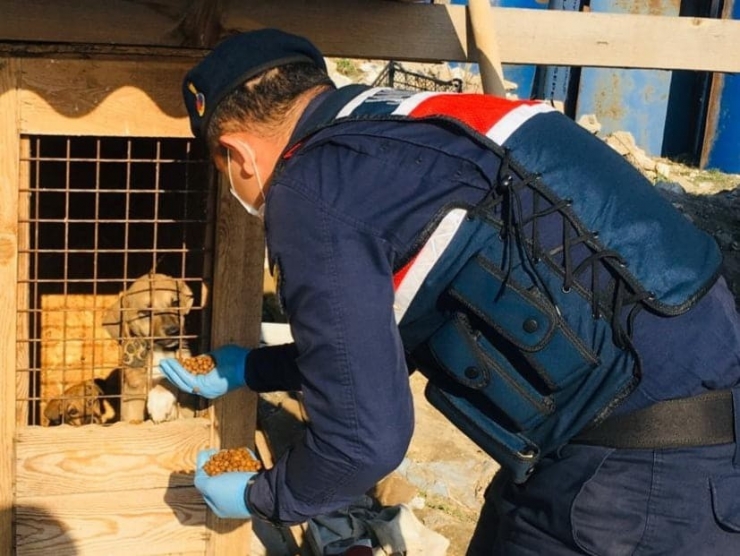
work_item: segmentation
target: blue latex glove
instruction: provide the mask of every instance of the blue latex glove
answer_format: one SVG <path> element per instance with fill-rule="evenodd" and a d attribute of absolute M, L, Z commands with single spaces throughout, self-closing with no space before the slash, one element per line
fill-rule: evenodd
<path fill-rule="evenodd" d="M 247 519 L 251 518 L 251 514 L 246 505 L 245 500 L 248 481 L 257 473 L 251 472 L 228 472 L 217 475 L 209 476 L 203 469 L 203 465 L 219 450 L 213 449 L 199 451 L 197 458 L 197 466 L 194 479 L 194 485 L 203 496 L 204 500 L 218 518 Z"/>
<path fill-rule="evenodd" d="M 208 353 L 215 360 L 215 368 L 206 374 L 194 374 L 185 369 L 176 359 L 168 358 L 161 361 L 159 365 L 166 378 L 184 392 L 197 394 L 208 399 L 215 399 L 246 384 L 245 375 L 246 358 L 251 350 L 235 345 L 227 345 Z"/>

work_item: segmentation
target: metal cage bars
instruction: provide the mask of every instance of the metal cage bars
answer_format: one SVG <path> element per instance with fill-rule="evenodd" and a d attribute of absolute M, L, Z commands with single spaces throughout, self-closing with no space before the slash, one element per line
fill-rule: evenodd
<path fill-rule="evenodd" d="M 205 295 L 211 280 L 215 204 L 212 172 L 205 153 L 190 141 L 177 139 L 45 137 L 25 137 L 21 165 L 19 232 L 19 295 L 18 362 L 18 420 L 20 424 L 43 424 L 38 405 L 50 396 L 48 382 L 57 383 L 55 395 L 62 398 L 68 384 L 98 377 L 111 370 L 113 355 L 100 355 L 112 338 L 101 335 L 97 324 L 105 304 L 130 285 L 138 275 L 154 269 L 193 284 L 197 303 L 191 308 L 196 325 L 183 333 L 183 341 L 197 344 L 195 350 L 206 348 L 210 321 Z"/>

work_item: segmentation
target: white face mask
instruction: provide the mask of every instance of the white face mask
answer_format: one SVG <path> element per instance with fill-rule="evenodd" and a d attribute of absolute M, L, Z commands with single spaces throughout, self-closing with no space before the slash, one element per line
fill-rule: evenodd
<path fill-rule="evenodd" d="M 251 204 L 243 200 L 236 191 L 233 184 L 230 155 L 230 149 L 227 148 L 227 163 L 230 188 L 230 192 L 250 215 L 263 219 L 264 217 L 265 199 L 262 180 L 257 167 L 254 153 L 247 143 L 242 142 L 250 157 L 253 167 L 255 173 L 255 177 L 257 181 L 263 201 L 259 209 L 256 208 Z"/>

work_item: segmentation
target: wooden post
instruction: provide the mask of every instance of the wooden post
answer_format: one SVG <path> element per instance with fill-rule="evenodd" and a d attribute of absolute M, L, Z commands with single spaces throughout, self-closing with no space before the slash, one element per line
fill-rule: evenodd
<path fill-rule="evenodd" d="M 493 20 L 493 14 L 489 0 L 468 0 L 468 12 L 473 34 L 483 89 L 484 93 L 502 97 L 505 97 L 506 93 L 497 36 Z"/>
<path fill-rule="evenodd" d="M 0 556 L 13 554 L 14 539 L 13 520 L 14 509 L 15 459 L 14 440 L 16 429 L 15 403 L 16 383 L 16 357 L 17 293 L 18 189 L 20 146 L 19 121 L 19 102 L 17 80 L 20 70 L 20 61 L 10 58 L 0 58 L 0 154 L 0 268 Z"/>
<path fill-rule="evenodd" d="M 216 348 L 229 343 L 234 343 L 247 347 L 256 347 L 259 341 L 264 260 L 264 232 L 260 221 L 248 215 L 231 196 L 226 185 L 220 182 L 219 187 L 218 221 L 216 227 L 216 256 L 214 272 L 212 315 L 212 347 Z M 254 447 L 257 410 L 257 395 L 245 388 L 228 394 L 214 403 L 215 424 L 221 448 L 232 448 L 242 446 Z M 209 510 L 206 522 L 207 529 L 218 534 L 209 537 L 207 555 L 219 556 L 223 554 L 248 554 L 251 540 L 251 523 L 219 519 Z"/>
<path fill-rule="evenodd" d="M 20 140 L 20 158 L 24 160 L 20 164 L 17 183 L 18 197 L 18 265 L 16 305 L 17 309 L 16 330 L 16 396 L 15 400 L 16 410 L 16 427 L 25 427 L 29 422 L 29 415 L 36 419 L 38 415 L 32 415 L 30 411 L 31 398 L 30 385 L 31 381 L 30 358 L 30 332 L 29 313 L 25 310 L 29 309 L 29 285 L 28 281 L 30 265 L 29 249 L 30 245 L 30 193 L 28 189 L 30 185 L 30 141 L 27 137 Z"/>

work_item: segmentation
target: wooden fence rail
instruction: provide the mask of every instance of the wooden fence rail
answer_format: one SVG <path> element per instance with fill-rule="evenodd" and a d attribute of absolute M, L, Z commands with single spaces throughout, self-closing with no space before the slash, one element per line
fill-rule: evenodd
<path fill-rule="evenodd" d="M 210 47 L 225 34 L 264 27 L 277 27 L 309 37 L 329 56 L 420 61 L 477 61 L 466 6 L 413 4 L 380 0 L 283 0 L 279 2 L 191 0 L 168 0 L 156 3 L 139 0 L 3 0 L 0 22 L 0 53 L 10 51 L 15 55 L 34 52 L 27 44 L 92 45 L 167 48 L 199 47 L 188 53 L 198 55 L 198 48 Z M 684 69 L 720 72 L 740 72 L 740 21 L 652 15 L 614 14 L 492 7 L 492 17 L 502 63 L 638 68 Z"/>

